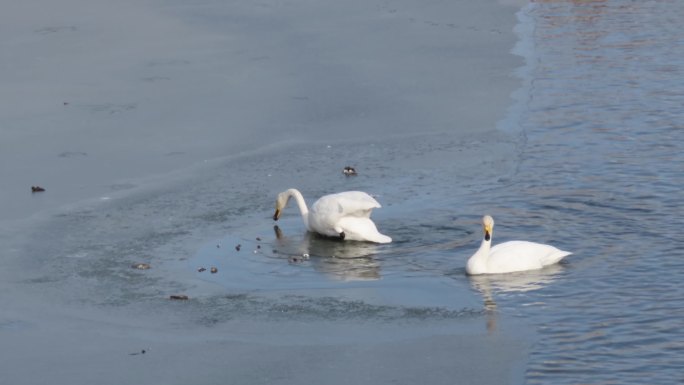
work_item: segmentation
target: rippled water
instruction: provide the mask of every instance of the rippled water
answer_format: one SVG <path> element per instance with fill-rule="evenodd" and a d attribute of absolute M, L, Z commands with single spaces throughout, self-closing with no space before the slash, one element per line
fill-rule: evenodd
<path fill-rule="evenodd" d="M 684 17 L 684 3 L 676 1 L 625 2 L 621 1 L 557 2 L 534 2 L 521 13 L 521 53 L 527 56 L 526 81 L 520 124 L 524 136 L 519 169 L 508 186 L 490 191 L 493 199 L 510 210 L 506 219 L 511 229 L 524 231 L 526 223 L 543 224 L 546 234 L 539 235 L 576 253 L 552 285 L 522 296 L 508 296 L 505 289 L 494 290 L 498 308 L 525 318 L 536 326 L 541 336 L 533 349 L 527 375 L 527 383 L 607 384 L 682 383 L 684 362 L 684 287 L 681 283 L 684 270 L 684 239 L 680 234 L 684 224 L 681 187 L 684 181 L 684 35 L 680 24 Z"/>

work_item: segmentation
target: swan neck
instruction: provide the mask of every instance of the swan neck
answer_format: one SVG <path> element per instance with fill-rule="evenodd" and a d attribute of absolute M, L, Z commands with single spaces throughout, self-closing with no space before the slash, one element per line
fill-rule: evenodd
<path fill-rule="evenodd" d="M 486 229 L 480 246 L 474 256 L 477 260 L 481 260 L 484 264 L 487 262 L 490 252 L 493 235 L 493 229 L 491 228 Z"/>
<path fill-rule="evenodd" d="M 487 263 L 490 251 L 491 243 L 491 237 L 490 240 L 483 239 L 481 244 L 478 250 L 472 256 L 468 261 L 467 266 L 467 270 L 469 274 L 481 274 L 486 272 L 487 268 Z"/>
<path fill-rule="evenodd" d="M 488 240 L 483 239 L 481 245 L 476 253 L 476 256 L 481 259 L 486 260 L 489 255 L 490 250 L 491 246 L 491 240 L 492 239 Z"/>
<path fill-rule="evenodd" d="M 304 222 L 308 229 L 308 215 L 309 211 L 305 201 L 302 195 L 298 190 L 294 189 L 290 189 L 288 192 L 289 197 L 294 198 L 297 204 Z"/>

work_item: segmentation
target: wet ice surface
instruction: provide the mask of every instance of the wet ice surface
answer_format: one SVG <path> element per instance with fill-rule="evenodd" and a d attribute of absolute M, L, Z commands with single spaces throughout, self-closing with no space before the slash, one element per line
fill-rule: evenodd
<path fill-rule="evenodd" d="M 32 0 L 7 6 L 0 16 L 1 43 L 6 52 L 0 73 L 0 118 L 4 122 L 0 147 L 0 175 L 4 183 L 0 193 L 0 219 L 15 219 L 66 204 L 71 204 L 124 187 L 123 179 L 137 184 L 149 183 L 149 177 L 217 158 L 288 141 L 322 140 L 337 141 L 359 137 L 379 139 L 391 135 L 459 130 L 469 132 L 492 127 L 510 101 L 509 93 L 518 83 L 510 73 L 519 62 L 508 54 L 512 44 L 513 9 L 501 7 L 492 1 L 422 4 L 412 1 L 352 0 L 340 5 L 306 0 L 248 2 L 132 0 L 65 0 L 57 4 L 48 0 Z M 50 193 L 33 196 L 24 192 L 33 184 L 42 184 Z"/>
<path fill-rule="evenodd" d="M 53 384 L 162 383 L 173 384 L 258 383 L 453 383 L 457 377 L 472 383 L 505 383 L 520 376 L 533 333 L 504 314 L 489 312 L 462 272 L 463 255 L 454 248 L 475 242 L 480 210 L 458 200 L 463 191 L 504 181 L 517 140 L 494 130 L 518 81 L 510 74 L 522 61 L 510 54 L 514 10 L 489 2 L 349 1 L 342 3 L 308 1 L 214 2 L 75 0 L 33 0 L 7 5 L 0 14 L 0 44 L 3 49 L 0 102 L 0 292 L 1 381 L 16 384 L 34 384 L 49 378 Z M 272 218 L 275 195 L 288 187 L 298 187 L 309 201 L 335 191 L 358 189 L 374 194 L 384 207 L 373 214 L 379 228 L 398 241 L 379 247 L 307 237 L 294 207 L 278 221 L 283 237 L 276 239 Z M 344 166 L 354 166 L 360 175 L 348 178 L 341 173 Z M 44 194 L 26 193 L 35 183 L 48 189 Z M 496 152 L 494 157 L 481 156 L 486 147 Z M 149 270 L 131 267 L 148 263 Z M 498 365 L 484 369 L 490 359 Z"/>
<path fill-rule="evenodd" d="M 193 172 L 180 182 L 174 181 L 161 187 L 93 202 L 87 208 L 64 212 L 31 231 L 30 258 L 26 258 L 32 282 L 61 283 L 76 280 L 64 286 L 82 289 L 83 285 L 110 292 L 104 297 L 93 296 L 89 289 L 73 296 L 97 303 L 126 303 L 143 295 L 145 288 L 160 289 L 148 282 L 170 271 L 196 281 L 192 286 L 249 291 L 263 290 L 348 287 L 358 281 L 363 285 L 374 285 L 373 281 L 391 282 L 409 276 L 420 278 L 426 276 L 452 284 L 451 274 L 459 276 L 464 256 L 448 255 L 456 247 L 470 244 L 479 237 L 476 215 L 443 207 L 441 200 L 447 196 L 456 197 L 468 188 L 469 180 L 489 174 L 493 185 L 508 168 L 501 155 L 482 163 L 473 159 L 471 169 L 462 163 L 441 167 L 442 188 L 425 191 L 423 182 L 436 159 L 464 152 L 475 155 L 486 145 L 481 137 L 459 142 L 440 135 L 366 144 L 350 142 L 333 146 L 322 143 L 308 143 L 270 154 L 257 154 Z M 307 234 L 296 206 L 288 207 L 277 224 L 271 219 L 276 192 L 296 185 L 309 199 L 333 191 L 360 189 L 373 194 L 385 207 L 374 210 L 373 217 L 378 227 L 398 239 L 390 245 L 337 241 Z M 345 177 L 340 164 L 356 164 L 359 176 Z M 153 268 L 144 272 L 130 267 L 137 262 L 149 263 Z M 514 142 L 498 143 L 503 152 L 514 150 Z M 493 132 L 483 137 L 509 140 L 506 136 Z M 465 187 L 453 186 L 448 181 L 459 179 Z M 218 273 L 210 274 L 210 266 L 218 267 Z M 208 268 L 198 275 L 198 267 Z M 112 288 L 123 291 L 117 296 Z M 478 158 L 465 156 L 462 160 Z"/>
<path fill-rule="evenodd" d="M 98 354 L 109 354 L 118 343 L 118 354 L 128 355 L 146 349 L 145 357 L 164 357 L 185 348 L 197 355 L 186 363 L 207 369 L 210 378 L 236 378 L 245 383 L 320 381 L 353 366 L 359 383 L 385 382 L 413 383 L 421 378 L 432 383 L 451 383 L 454 376 L 475 376 L 474 383 L 493 383 L 519 376 L 532 329 L 512 337 L 507 331 L 523 327 L 503 314 L 487 311 L 486 302 L 464 274 L 463 265 L 479 240 L 479 207 L 460 205 L 462 195 L 485 184 L 493 186 L 504 183 L 512 168 L 507 160 L 516 155 L 516 143 L 510 136 L 493 131 L 482 134 L 400 137 L 374 142 L 301 143 L 198 167 L 147 188 L 126 189 L 75 208 L 62 211 L 26 230 L 29 243 L 15 245 L 26 257 L 5 267 L 3 275 L 21 295 L 16 301 L 55 303 L 43 310 L 55 323 L 96 324 L 104 317 L 111 326 L 105 333 L 121 334 L 121 339 Z M 296 206 L 288 207 L 274 229 L 273 212 L 276 193 L 289 187 L 298 187 L 309 201 L 330 191 L 363 190 L 373 194 L 383 206 L 372 214 L 379 229 L 396 239 L 389 245 L 337 241 L 307 234 Z M 20 327 L 28 333 L 47 328 L 42 323 L 7 315 L 2 330 Z M 466 348 L 473 357 L 493 357 L 503 365 L 484 374 L 472 361 L 458 357 Z M 213 352 L 229 358 L 215 362 L 196 351 L 198 341 L 205 341 Z M 345 165 L 355 165 L 359 175 L 348 177 L 341 172 Z M 311 370 L 309 360 L 324 359 L 327 367 Z M 486 160 L 478 157 L 485 149 L 496 149 Z M 188 295 L 188 300 L 172 301 L 169 295 Z M 150 270 L 132 268 L 137 263 L 150 264 Z M 438 175 L 434 171 L 434 164 L 440 164 Z"/>

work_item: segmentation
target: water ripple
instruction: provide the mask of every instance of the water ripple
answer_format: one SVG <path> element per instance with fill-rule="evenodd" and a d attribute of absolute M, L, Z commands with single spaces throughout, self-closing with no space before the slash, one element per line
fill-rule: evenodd
<path fill-rule="evenodd" d="M 526 380 L 530 384 L 603 384 L 682 383 L 684 333 L 679 325 L 684 313 L 684 288 L 679 282 L 683 264 L 684 242 L 679 234 L 682 224 L 680 187 L 683 183 L 684 103 L 684 35 L 678 26 L 684 13 L 684 4 L 675 1 L 625 2 L 611 0 L 598 2 L 535 2 L 525 9 L 520 19 L 535 26 L 525 38 L 531 40 L 526 79 L 528 93 L 519 125 L 527 138 L 521 155 L 522 161 L 510 190 L 495 199 L 518 207 L 508 208 L 509 232 L 525 234 L 525 223 L 537 223 L 536 231 L 546 239 L 555 232 L 554 242 L 575 252 L 561 278 L 542 290 L 529 292 L 524 298 L 496 295 L 498 309 L 530 319 L 537 325 L 541 337 L 532 352 Z"/>

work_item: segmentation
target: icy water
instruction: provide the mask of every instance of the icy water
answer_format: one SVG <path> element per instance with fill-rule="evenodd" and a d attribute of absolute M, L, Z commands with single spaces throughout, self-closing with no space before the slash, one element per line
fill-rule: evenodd
<path fill-rule="evenodd" d="M 681 282 L 684 260 L 682 193 L 684 161 L 683 147 L 684 66 L 684 4 L 675 1 L 535 2 L 519 13 L 517 54 L 524 56 L 527 64 L 519 72 L 522 86 L 510 111 L 497 128 L 482 132 L 436 132 L 426 135 L 396 135 L 370 140 L 290 142 L 233 158 L 217 159 L 194 169 L 165 177 L 153 185 L 131 182 L 109 195 L 61 212 L 30 228 L 17 230 L 31 235 L 4 239 L 21 261 L 3 266 L 3 280 L 14 282 L 24 301 L 54 302 L 59 309 L 95 308 L 117 323 L 123 315 L 139 330 L 183 330 L 182 338 L 232 338 L 274 346 L 268 353 L 278 355 L 278 346 L 308 344 L 310 349 L 291 350 L 278 356 L 278 363 L 297 356 L 292 366 L 305 370 L 303 358 L 334 357 L 342 348 L 342 359 L 326 361 L 334 374 L 345 370 L 355 383 L 496 383 L 559 384 L 663 384 L 684 382 L 684 290 Z M 394 238 L 393 244 L 381 245 L 334 241 L 307 235 L 295 207 L 289 207 L 277 224 L 271 220 L 275 195 L 288 187 L 298 187 L 308 200 L 333 191 L 360 189 L 375 195 L 383 206 L 372 215 L 380 230 Z M 494 242 L 523 239 L 551 244 L 574 253 L 560 265 L 536 272 L 477 278 L 464 276 L 465 261 L 480 244 L 480 217 L 487 212 L 497 220 Z M 490 356 L 491 366 L 461 368 L 449 352 L 464 348 L 464 341 L 445 338 L 454 334 L 470 335 L 468 350 L 487 343 L 504 353 L 530 357 L 520 378 L 497 366 L 498 356 Z M 264 364 L 261 372 L 230 373 L 249 383 L 271 383 L 284 373 L 290 368 Z M 0 330 L 32 328 L 9 314 L 1 318 Z M 355 166 L 360 175 L 346 178 L 341 171 L 345 165 Z M 167 301 L 171 294 L 188 294 L 189 301 Z M 150 263 L 149 271 L 130 268 L 138 262 Z M 128 319 L 155 320 L 152 327 Z M 378 349 L 368 342 L 395 342 Z"/>

